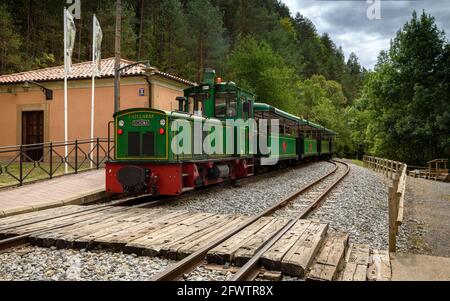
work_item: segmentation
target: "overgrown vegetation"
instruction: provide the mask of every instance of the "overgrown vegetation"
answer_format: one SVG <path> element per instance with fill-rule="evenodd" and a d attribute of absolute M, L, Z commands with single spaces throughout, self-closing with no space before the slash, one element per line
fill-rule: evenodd
<path fill-rule="evenodd" d="M 364 84 L 361 98 L 356 101 L 351 111 L 352 139 L 367 151 L 375 155 L 416 164 L 421 164 L 433 158 L 448 158 L 450 153 L 450 46 L 443 31 L 439 30 L 433 17 L 423 12 L 419 17 L 415 12 L 411 20 L 404 25 L 393 41 L 389 50 L 380 54 L 375 70 L 368 75 Z"/>
<path fill-rule="evenodd" d="M 389 51 L 382 53 L 374 71 L 369 72 L 362 67 L 353 52 L 346 61 L 342 49 L 336 46 L 328 34 L 319 35 L 314 24 L 299 13 L 293 17 L 286 5 L 276 0 L 124 0 L 122 47 L 123 57 L 132 60 L 150 59 L 151 64 L 160 69 L 194 81 L 200 81 L 204 67 L 214 67 L 222 78 L 233 81 L 257 94 L 259 99 L 339 132 L 339 153 L 344 154 L 369 152 L 376 155 L 409 162 L 420 163 L 435 157 L 448 157 L 450 145 L 449 130 L 450 111 L 449 90 L 449 44 L 444 35 L 436 26 L 432 17 L 424 14 L 420 17 L 414 16 L 396 36 Z M 62 11 L 64 0 L 4 0 L 0 6 L 0 74 L 8 73 L 62 64 Z M 104 32 L 103 57 L 111 57 L 114 53 L 114 31 L 115 17 L 114 0 L 83 1 L 82 19 L 78 22 L 78 33 L 74 61 L 90 60 L 92 13 L 97 13 Z"/>

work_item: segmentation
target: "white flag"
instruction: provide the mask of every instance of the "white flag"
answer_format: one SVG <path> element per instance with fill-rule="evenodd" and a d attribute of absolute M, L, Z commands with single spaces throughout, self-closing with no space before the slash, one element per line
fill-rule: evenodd
<path fill-rule="evenodd" d="M 71 70 L 72 62 L 73 49 L 74 49 L 76 33 L 76 27 L 73 16 L 71 14 L 66 8 L 64 11 L 64 29 L 65 51 L 64 57 L 65 61 L 65 70 L 66 74 L 70 74 Z"/>
<path fill-rule="evenodd" d="M 94 72 L 96 76 L 100 76 L 101 72 L 101 48 L 103 36 L 102 30 L 98 20 L 94 14 L 93 21 L 93 45 L 94 49 L 93 54 L 93 61 L 95 62 L 94 71 Z"/>

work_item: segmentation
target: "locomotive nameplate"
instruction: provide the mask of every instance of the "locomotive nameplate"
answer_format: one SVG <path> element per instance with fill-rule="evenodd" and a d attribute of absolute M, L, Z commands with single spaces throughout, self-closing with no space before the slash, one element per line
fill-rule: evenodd
<path fill-rule="evenodd" d="M 141 114 L 137 114 L 129 115 L 129 118 L 132 119 L 150 119 L 154 118 L 154 115 L 152 114 L 143 113 Z"/>
<path fill-rule="evenodd" d="M 135 127 L 149 127 L 150 125 L 149 121 L 147 120 L 133 120 L 132 122 L 132 126 Z"/>

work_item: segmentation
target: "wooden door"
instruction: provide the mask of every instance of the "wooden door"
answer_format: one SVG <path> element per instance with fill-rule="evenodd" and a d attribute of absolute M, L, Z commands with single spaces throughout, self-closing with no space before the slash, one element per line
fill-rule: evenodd
<path fill-rule="evenodd" d="M 27 145 L 36 145 L 32 146 L 25 147 L 26 160 L 30 162 L 30 159 L 34 161 L 39 161 L 43 156 L 44 150 L 42 146 L 34 144 L 40 144 L 44 142 L 44 111 L 26 111 L 22 113 L 22 144 Z"/>

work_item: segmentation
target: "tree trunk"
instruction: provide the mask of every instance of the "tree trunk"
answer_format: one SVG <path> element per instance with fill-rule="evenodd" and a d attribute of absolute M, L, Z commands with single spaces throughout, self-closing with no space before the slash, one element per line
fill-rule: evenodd
<path fill-rule="evenodd" d="M 198 48 L 197 67 L 197 81 L 199 84 L 202 80 L 203 64 L 203 51 L 204 53 L 203 46 L 203 37 L 202 33 L 199 34 L 198 43 Z"/>
<path fill-rule="evenodd" d="M 240 0 L 240 9 L 241 13 L 240 20 L 241 33 L 244 38 L 247 34 L 246 23 L 246 14 L 244 5 L 244 0 Z"/>
<path fill-rule="evenodd" d="M 168 62 L 167 66 L 169 71 L 173 72 L 172 67 L 174 59 L 173 56 L 173 35 L 172 28 L 169 28 L 168 31 Z"/>
<path fill-rule="evenodd" d="M 140 21 L 139 36 L 138 53 L 137 57 L 139 62 L 141 60 L 142 52 L 143 37 L 144 23 L 144 14 L 145 4 L 145 0 L 141 0 L 140 5 L 141 3 L 140 10 Z"/>
<path fill-rule="evenodd" d="M 30 47 L 31 29 L 31 10 L 32 0 L 30 0 L 28 1 L 27 14 L 27 25 L 26 44 L 26 53 L 28 57 L 29 55 Z"/>

